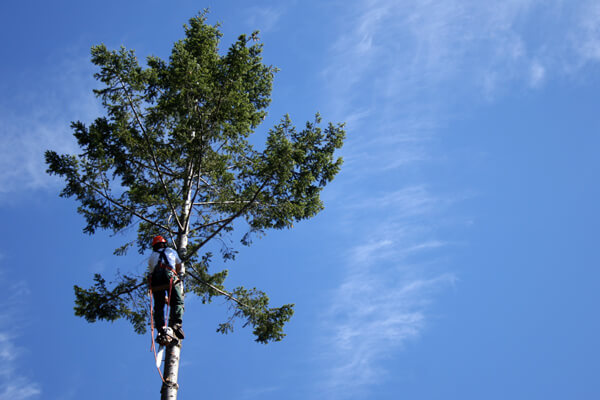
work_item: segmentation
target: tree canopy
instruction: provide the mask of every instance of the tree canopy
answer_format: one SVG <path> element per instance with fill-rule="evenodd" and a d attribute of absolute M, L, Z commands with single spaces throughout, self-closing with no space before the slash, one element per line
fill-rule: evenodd
<path fill-rule="evenodd" d="M 66 183 L 61 196 L 75 198 L 86 223 L 83 232 L 93 235 L 99 228 L 117 234 L 136 227 L 137 238 L 116 249 L 114 254 L 123 255 L 133 246 L 141 253 L 148 250 L 151 238 L 159 234 L 167 238 L 186 264 L 185 289 L 209 303 L 216 295 L 230 299 L 230 316 L 216 329 L 224 334 L 232 331 L 236 317 L 251 326 L 259 343 L 282 340 L 284 323 L 293 315 L 293 304 L 270 308 L 268 296 L 260 290 L 241 287 L 226 289 L 227 270 L 214 271 L 211 265 L 219 258 L 224 261 L 234 259 L 237 250 L 232 239 L 233 229 L 242 229 L 240 245 L 251 245 L 253 236 L 271 229 L 291 228 L 295 222 L 313 217 L 324 208 L 319 193 L 338 173 L 343 162 L 333 154 L 342 146 L 345 135 L 343 123 L 329 123 L 323 126 L 319 114 L 298 129 L 287 114 L 267 132 L 264 145 L 256 146 L 258 139 L 250 139 L 265 118 L 276 68 L 263 63 L 258 33 L 242 35 L 222 54 L 219 47 L 222 35 L 218 25 L 208 24 L 205 12 L 191 19 L 185 27 L 185 37 L 175 43 L 168 61 L 152 56 L 141 65 L 133 51 L 122 48 L 110 51 L 103 45 L 92 47 L 90 60 L 99 68 L 95 76 L 102 86 L 94 91 L 106 112 L 89 124 L 77 121 L 71 125 L 81 153 L 72 155 L 47 151 L 45 155 L 49 173 L 63 177 Z M 89 321 L 128 319 L 137 333 L 144 333 L 148 325 L 145 276 L 116 274 L 108 284 L 103 276 L 95 274 L 93 286 L 87 289 L 75 286 L 75 313 Z M 220 254 L 213 255 L 206 244 L 219 242 Z"/>

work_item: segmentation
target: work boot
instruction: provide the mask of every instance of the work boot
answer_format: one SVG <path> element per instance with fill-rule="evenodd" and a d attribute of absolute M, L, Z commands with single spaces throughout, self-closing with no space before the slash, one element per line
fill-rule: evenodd
<path fill-rule="evenodd" d="M 185 335 L 181 324 L 176 324 L 172 326 L 173 331 L 176 337 L 180 339 L 184 339 L 185 337 Z"/>
<path fill-rule="evenodd" d="M 157 335 L 155 341 L 158 343 L 160 343 L 165 335 L 166 331 L 164 327 L 158 327 L 157 329 L 156 327 L 157 333 Z"/>

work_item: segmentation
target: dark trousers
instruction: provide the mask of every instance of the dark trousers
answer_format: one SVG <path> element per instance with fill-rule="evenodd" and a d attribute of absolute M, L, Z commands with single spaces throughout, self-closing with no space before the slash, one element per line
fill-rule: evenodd
<path fill-rule="evenodd" d="M 154 304 L 154 323 L 157 328 L 163 327 L 165 323 L 164 309 L 168 295 L 169 297 L 169 287 L 168 287 L 170 278 L 174 274 L 161 271 L 156 271 L 152 275 L 152 287 L 167 285 L 166 289 L 153 290 Z M 168 325 L 172 327 L 176 324 L 182 324 L 182 319 L 184 311 L 184 303 L 183 286 L 182 282 L 175 277 L 173 277 L 174 284 L 172 285 L 169 304 L 170 308 Z"/>

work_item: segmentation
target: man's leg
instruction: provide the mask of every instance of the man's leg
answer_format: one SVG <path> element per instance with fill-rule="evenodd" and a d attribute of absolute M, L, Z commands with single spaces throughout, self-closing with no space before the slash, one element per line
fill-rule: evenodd
<path fill-rule="evenodd" d="M 164 290 L 153 291 L 154 303 L 154 322 L 156 329 L 160 331 L 164 327 L 165 323 L 164 318 L 164 311 L 166 291 Z"/>
<path fill-rule="evenodd" d="M 184 311 L 184 303 L 183 284 L 180 282 L 173 286 L 171 293 L 169 324 L 174 330 L 175 334 L 181 339 L 183 339 L 184 335 L 182 328 L 182 319 Z"/>

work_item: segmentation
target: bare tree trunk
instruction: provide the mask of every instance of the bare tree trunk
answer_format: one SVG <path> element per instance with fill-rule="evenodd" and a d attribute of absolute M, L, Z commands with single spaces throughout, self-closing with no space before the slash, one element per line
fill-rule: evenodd
<path fill-rule="evenodd" d="M 167 345 L 165 351 L 165 357 L 163 375 L 164 382 L 161 389 L 161 400 L 176 400 L 179 388 L 178 381 L 178 375 L 182 340 L 178 340 L 177 343 Z M 188 244 L 189 226 L 189 216 L 192 204 L 191 195 L 192 190 L 190 182 L 191 178 L 186 179 L 185 188 L 186 196 L 181 215 L 181 221 L 184 221 L 182 228 L 180 228 L 177 238 L 177 250 L 180 256 L 185 256 Z"/>
<path fill-rule="evenodd" d="M 176 400 L 179 387 L 177 383 L 181 348 L 181 340 L 178 344 L 168 345 L 166 349 L 165 361 L 163 377 L 165 382 L 161 389 L 161 400 Z"/>

